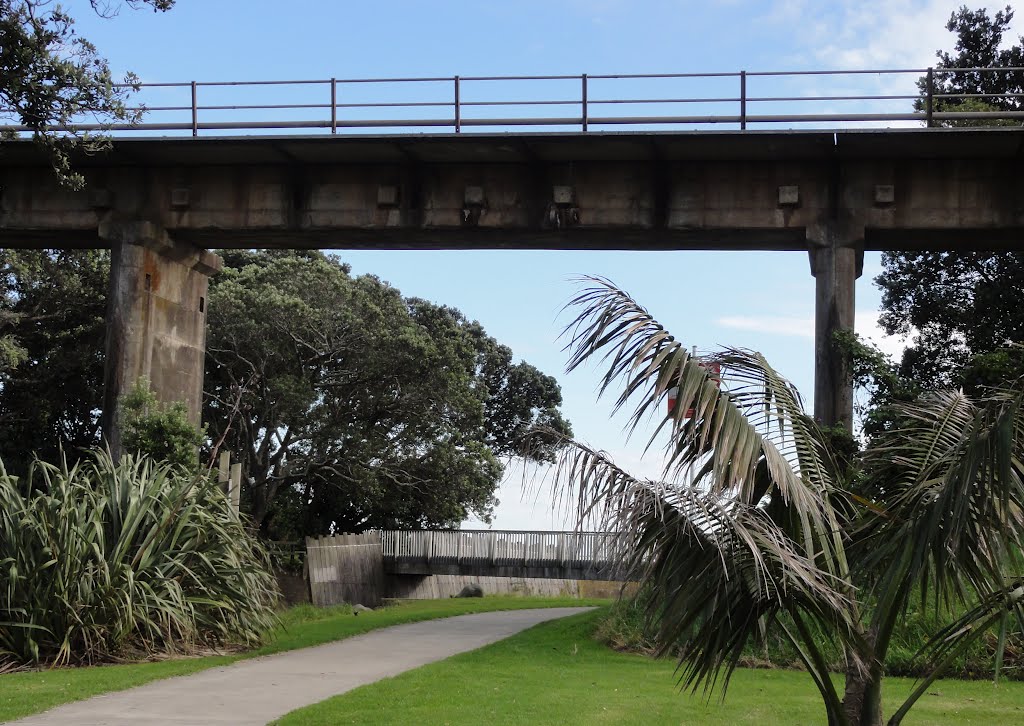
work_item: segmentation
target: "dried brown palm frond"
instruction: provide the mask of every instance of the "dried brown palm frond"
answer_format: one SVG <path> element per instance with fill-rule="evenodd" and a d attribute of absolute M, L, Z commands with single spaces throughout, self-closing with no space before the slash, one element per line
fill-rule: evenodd
<path fill-rule="evenodd" d="M 613 407 L 617 410 L 636 400 L 628 422 L 631 434 L 642 421 L 652 418 L 658 422 L 648 442 L 648 448 L 665 431 L 668 437 L 664 478 L 685 477 L 689 485 L 754 506 L 771 496 L 781 500 L 805 555 L 811 556 L 830 572 L 840 576 L 848 570 L 838 519 L 831 500 L 840 494 L 833 487 L 836 466 L 817 426 L 803 411 L 799 393 L 756 352 L 730 348 L 698 360 L 641 306 L 604 278 L 584 277 L 585 288 L 568 305 L 581 310 L 566 329 L 569 371 L 594 358 L 605 368 L 599 391 L 602 395 L 618 381 L 622 387 Z M 723 388 L 706 367 L 708 363 L 718 363 L 725 369 Z M 667 414 L 661 413 L 671 387 L 677 387 L 676 404 Z M 759 466 L 767 476 L 758 476 Z"/>

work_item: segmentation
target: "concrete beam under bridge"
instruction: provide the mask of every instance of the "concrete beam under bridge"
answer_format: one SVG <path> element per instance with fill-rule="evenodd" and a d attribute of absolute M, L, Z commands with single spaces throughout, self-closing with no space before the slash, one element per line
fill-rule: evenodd
<path fill-rule="evenodd" d="M 120 391 L 133 374 L 164 380 L 166 366 L 175 367 L 191 356 L 191 382 L 167 383 L 166 394 L 181 393 L 198 416 L 195 376 L 201 381 L 201 340 L 186 333 L 183 356 L 146 358 L 163 344 L 137 342 L 147 304 L 137 271 L 156 260 L 170 270 L 161 299 L 194 301 L 202 284 L 181 270 L 199 247 L 293 247 L 404 249 L 631 249 L 796 250 L 810 252 L 816 280 L 816 416 L 820 422 L 850 424 L 851 395 L 830 345 L 833 331 L 852 328 L 857 261 L 865 249 L 1019 249 L 1024 238 L 1024 128 L 855 131 L 533 134 L 117 139 L 108 153 L 75 160 L 89 182 L 84 192 L 57 187 L 46 161 L 30 142 L 7 142 L 0 158 L 0 244 L 15 247 L 114 246 L 121 276 L 111 283 L 120 301 L 111 318 L 112 347 L 137 350 L 108 371 L 109 391 Z M 115 220 L 146 220 L 153 232 L 122 226 Z"/>

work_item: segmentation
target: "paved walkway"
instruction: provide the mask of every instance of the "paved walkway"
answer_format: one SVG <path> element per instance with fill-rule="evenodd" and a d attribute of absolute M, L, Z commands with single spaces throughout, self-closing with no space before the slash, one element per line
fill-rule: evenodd
<path fill-rule="evenodd" d="M 141 725 L 170 726 L 231 725 L 260 726 L 289 712 L 383 678 L 509 637 L 539 623 L 583 612 L 591 608 L 550 608 L 473 614 L 385 628 L 330 644 L 258 658 L 72 703 L 11 723 L 26 726 L 118 726 Z"/>

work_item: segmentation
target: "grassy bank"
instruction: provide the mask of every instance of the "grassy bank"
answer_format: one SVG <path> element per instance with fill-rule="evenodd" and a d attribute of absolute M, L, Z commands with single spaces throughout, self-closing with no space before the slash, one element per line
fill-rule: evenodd
<path fill-rule="evenodd" d="M 295 712 L 276 723 L 282 726 L 309 726 L 343 724 L 627 724 L 803 724 L 817 726 L 823 722 L 824 710 L 806 673 L 781 670 L 741 670 L 734 676 L 726 702 L 680 693 L 675 685 L 674 663 L 614 651 L 596 642 L 593 635 L 601 613 L 592 613 L 544 624 L 485 648 L 411 671 Z M 1019 722 L 1024 714 L 1024 684 L 952 681 L 937 682 L 904 722 L 908 724 L 960 725 L 974 723 L 998 724 Z M 886 706 L 889 711 L 911 689 L 912 680 L 893 678 L 884 682 Z"/>
<path fill-rule="evenodd" d="M 40 712 L 61 704 L 112 691 L 121 690 L 164 678 L 188 674 L 247 658 L 301 648 L 338 640 L 382 627 L 477 612 L 544 607 L 558 607 L 603 604 L 608 601 L 564 598 L 489 597 L 484 598 L 405 602 L 371 612 L 354 615 L 348 607 L 321 609 L 301 605 L 283 613 L 280 627 L 269 635 L 263 648 L 243 653 L 132 664 L 58 669 L 0 674 L 0 722 Z"/>

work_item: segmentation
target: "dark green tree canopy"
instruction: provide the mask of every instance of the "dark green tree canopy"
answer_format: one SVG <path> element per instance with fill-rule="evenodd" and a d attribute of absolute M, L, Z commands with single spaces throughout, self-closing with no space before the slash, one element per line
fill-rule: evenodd
<path fill-rule="evenodd" d="M 569 431 L 557 408 L 561 401 L 557 382 L 525 363 L 513 363 L 511 352 L 456 309 L 405 297 L 373 276 L 350 277 L 347 266 L 318 252 L 247 252 L 225 251 L 225 270 L 211 284 L 205 416 L 212 439 L 240 457 L 249 483 L 244 504 L 264 530 L 280 537 L 381 527 L 453 526 L 471 513 L 487 519 L 503 469 L 497 457 L 515 453 L 521 435 L 539 425 Z M 551 459 L 551 447 L 535 456 Z"/>
<path fill-rule="evenodd" d="M 56 462 L 60 446 L 73 455 L 76 449 L 99 443 L 99 411 L 102 400 L 106 302 L 110 254 L 104 250 L 22 250 L 0 249 L 0 422 L 0 456 L 11 473 L 23 473 L 34 454 Z"/>
<path fill-rule="evenodd" d="M 899 366 L 898 374 L 918 387 L 932 388 L 963 383 L 963 368 L 975 357 L 1024 339 L 1024 253 L 1017 251 L 994 252 L 910 252 L 885 253 L 882 257 L 883 273 L 875 279 L 883 294 L 881 324 L 889 334 L 914 332 L 914 337 Z M 971 10 L 964 6 L 952 14 L 946 27 L 956 38 L 952 52 L 938 51 L 938 68 L 1024 67 L 1024 39 L 1011 46 L 1004 41 L 1014 14 L 1009 6 L 991 16 L 986 9 Z M 936 94 L 1024 94 L 1024 72 L 978 73 L 935 74 Z M 946 110 L 1018 110 L 1024 107 L 1021 97 L 940 100 Z M 986 125 L 989 120 L 953 121 L 947 125 Z"/>
<path fill-rule="evenodd" d="M 986 9 L 971 10 L 965 5 L 952 14 L 945 27 L 957 37 L 953 52 L 937 51 L 938 62 L 935 69 L 1024 68 L 1024 48 L 1019 44 L 1004 48 L 1003 41 L 1014 16 L 1012 8 L 1007 6 L 990 17 Z M 994 97 L 984 99 L 958 98 L 937 100 L 936 109 L 951 110 L 1018 110 L 1024 107 L 1021 98 L 1011 95 L 1024 93 L 1024 75 L 1019 72 L 992 73 L 968 72 L 934 73 L 933 90 L 936 95 L 970 96 L 985 93 Z M 923 92 L 926 87 L 923 79 L 918 83 Z M 921 100 L 916 107 L 921 110 Z"/>
<path fill-rule="evenodd" d="M 403 296 L 373 276 L 351 277 L 345 265 L 316 251 L 226 251 L 226 270 L 211 281 L 205 419 L 211 446 L 232 451 L 245 466 L 247 508 L 269 533 L 286 537 L 373 526 L 438 526 L 456 524 L 471 512 L 486 519 L 495 503 L 494 492 L 503 470 L 499 457 L 522 455 L 551 461 L 555 437 L 548 435 L 539 448 L 521 449 L 523 435 L 539 427 L 568 435 L 570 428 L 558 410 L 562 398 L 556 381 L 525 362 L 515 362 L 512 352 L 457 309 Z M 70 458 L 99 441 L 109 253 L 102 250 L 0 251 L 0 457 L 12 474 L 26 471 L 34 453 L 56 461 L 60 446 Z"/>
<path fill-rule="evenodd" d="M 76 129 L 75 123 L 135 122 L 140 115 L 125 104 L 137 78 L 130 74 L 123 81 L 124 85 L 116 85 L 107 62 L 90 42 L 76 33 L 73 17 L 61 6 L 49 0 L 0 0 L 0 104 L 5 110 L 5 122 L 24 126 L 48 151 L 56 173 L 62 181 L 76 187 L 81 186 L 84 178 L 72 170 L 69 154 L 78 146 L 92 151 L 102 146 L 103 139 Z M 149 6 L 155 11 L 166 11 L 174 5 L 174 0 L 126 0 L 125 5 L 134 8 Z M 116 0 L 89 0 L 94 11 L 105 16 L 114 16 L 122 3 Z"/>

